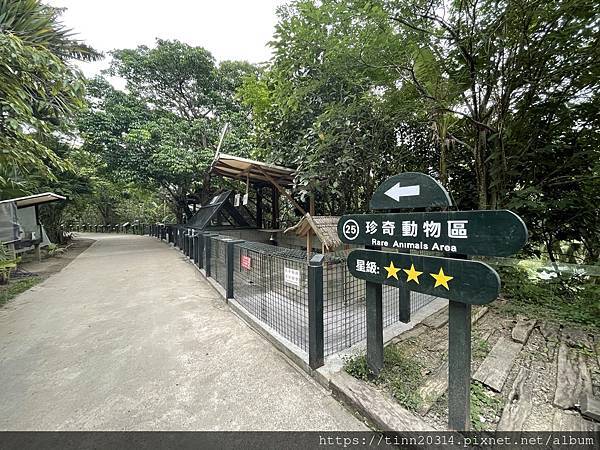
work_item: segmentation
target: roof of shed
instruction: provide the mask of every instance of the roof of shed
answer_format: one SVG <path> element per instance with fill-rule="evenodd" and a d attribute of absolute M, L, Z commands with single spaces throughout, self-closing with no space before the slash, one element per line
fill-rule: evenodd
<path fill-rule="evenodd" d="M 308 232 L 312 230 L 314 233 L 324 245 L 328 251 L 332 251 L 342 245 L 337 232 L 337 227 L 339 219 L 339 216 L 311 216 L 310 214 L 306 214 L 296 225 L 285 230 L 285 232 L 293 231 L 300 236 L 306 236 Z"/>
<path fill-rule="evenodd" d="M 274 181 L 284 187 L 291 187 L 293 184 L 293 180 L 295 172 L 293 169 L 244 158 L 221 153 L 217 153 L 211 165 L 210 172 L 220 175 L 231 178 L 243 180 L 247 178 L 252 182 L 262 182 L 271 183 Z"/>
<path fill-rule="evenodd" d="M 48 192 L 37 194 L 21 197 L 0 201 L 0 203 L 5 203 L 12 202 L 16 204 L 17 208 L 20 208 L 38 205 L 52 202 L 62 200 L 66 200 L 66 197 L 54 193 Z"/>

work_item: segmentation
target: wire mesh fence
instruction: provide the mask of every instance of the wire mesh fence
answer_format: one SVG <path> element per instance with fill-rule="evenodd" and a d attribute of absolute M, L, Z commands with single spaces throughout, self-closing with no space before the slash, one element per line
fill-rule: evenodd
<path fill-rule="evenodd" d="M 233 271 L 234 297 L 248 312 L 305 351 L 308 351 L 308 271 L 305 252 L 296 250 L 249 242 L 235 244 Z"/>
<path fill-rule="evenodd" d="M 247 241 L 234 243 L 232 264 L 233 276 L 233 297 L 247 312 L 304 351 L 309 352 L 309 298 L 307 253 L 301 250 Z M 357 344 L 366 338 L 366 282 L 353 277 L 347 269 L 346 259 L 348 250 L 326 256 L 323 265 L 323 292 L 324 352 L 325 356 L 333 354 Z M 221 235 L 202 235 L 199 246 L 208 253 L 199 255 L 202 259 L 207 258 L 210 265 L 210 276 L 227 291 L 227 243 L 231 238 Z M 399 290 L 385 284 L 382 288 L 383 324 L 386 328 L 400 320 Z M 411 292 L 411 314 L 429 303 L 436 297 Z M 187 245 L 184 235 L 189 230 L 173 226 L 173 241 L 183 252 Z M 194 249 L 190 248 L 190 258 Z"/>
<path fill-rule="evenodd" d="M 226 242 L 224 241 L 222 236 L 214 236 L 210 238 L 211 240 L 211 246 L 210 244 L 211 252 L 210 258 L 211 268 L 211 277 L 215 279 L 222 288 L 226 289 L 227 276 L 226 267 Z"/>
<path fill-rule="evenodd" d="M 366 290 L 366 282 L 352 276 L 347 268 L 346 259 L 347 253 L 342 252 L 327 258 L 324 264 L 324 335 L 325 355 L 333 354 L 366 339 L 366 306 L 365 302 Z M 387 327 L 400 321 L 399 291 L 396 287 L 382 285 L 382 312 L 383 326 Z M 433 301 L 435 297 L 411 291 L 411 314 Z"/>

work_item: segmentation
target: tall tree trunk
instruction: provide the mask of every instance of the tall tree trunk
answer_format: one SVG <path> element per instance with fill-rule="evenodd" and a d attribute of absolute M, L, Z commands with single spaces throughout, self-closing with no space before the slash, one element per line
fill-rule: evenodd
<path fill-rule="evenodd" d="M 484 210 L 488 208 L 487 189 L 487 177 L 485 160 L 486 148 L 486 132 L 478 129 L 476 141 L 474 146 L 475 168 L 477 180 L 478 201 L 478 205 L 480 209 Z"/>
<path fill-rule="evenodd" d="M 439 173 L 440 181 L 443 186 L 447 187 L 447 163 L 446 159 L 447 151 L 447 142 L 441 142 L 440 148 L 439 169 Z"/>

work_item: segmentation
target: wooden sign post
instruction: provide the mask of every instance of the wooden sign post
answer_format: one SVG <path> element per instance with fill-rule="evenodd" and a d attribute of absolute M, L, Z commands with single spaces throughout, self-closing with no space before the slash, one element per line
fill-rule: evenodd
<path fill-rule="evenodd" d="M 348 269 L 353 276 L 366 281 L 367 333 L 367 362 L 370 369 L 377 375 L 383 367 L 383 329 L 381 303 L 382 284 L 399 287 L 402 316 L 406 319 L 406 308 L 412 291 L 449 299 L 449 369 L 448 376 L 449 428 L 455 430 L 469 430 L 470 421 L 471 305 L 490 303 L 498 297 L 500 290 L 500 278 L 493 268 L 484 263 L 469 260 L 467 255 L 506 256 L 516 252 L 527 242 L 527 230 L 522 220 L 509 210 L 493 211 L 448 211 L 350 215 L 342 216 L 338 223 L 338 234 L 342 242 L 349 244 L 362 244 L 367 248 L 352 250 L 347 259 Z M 404 173 L 392 177 L 380 185 L 370 202 L 371 209 L 390 210 L 439 207 L 447 208 L 452 206 L 449 194 L 437 181 L 427 175 L 418 173 Z M 419 255 L 401 252 L 409 250 L 439 252 L 442 256 Z M 379 252 L 382 247 L 399 252 Z"/>

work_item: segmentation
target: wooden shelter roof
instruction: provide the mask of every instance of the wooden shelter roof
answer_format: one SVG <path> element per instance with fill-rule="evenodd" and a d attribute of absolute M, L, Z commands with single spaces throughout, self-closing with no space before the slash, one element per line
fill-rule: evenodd
<path fill-rule="evenodd" d="M 307 213 L 303 217 L 296 225 L 285 230 L 286 233 L 291 231 L 295 232 L 298 236 L 306 236 L 309 232 L 313 232 L 319 239 L 328 251 L 333 251 L 342 245 L 337 232 L 337 225 L 339 220 L 339 216 L 312 216 Z"/>
<path fill-rule="evenodd" d="M 66 197 L 54 193 L 48 192 L 37 194 L 22 197 L 14 198 L 6 200 L 0 201 L 0 203 L 6 203 L 10 202 L 15 203 L 17 208 L 21 208 L 43 204 L 62 200 L 66 200 Z"/>
<path fill-rule="evenodd" d="M 247 179 L 251 182 L 276 183 L 283 187 L 289 187 L 293 186 L 293 180 L 295 172 L 293 169 L 244 158 L 222 153 L 217 153 L 211 165 L 210 172 L 216 174 L 226 177 L 244 181 Z"/>

